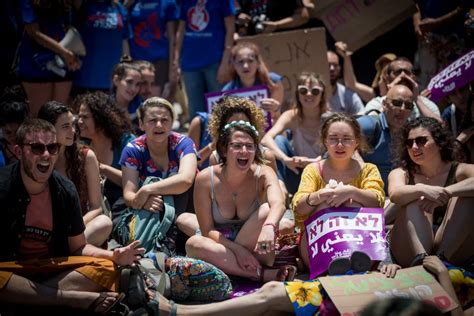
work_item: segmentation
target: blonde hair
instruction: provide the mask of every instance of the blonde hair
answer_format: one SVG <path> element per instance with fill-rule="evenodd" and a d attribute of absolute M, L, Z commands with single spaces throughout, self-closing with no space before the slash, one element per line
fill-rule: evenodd
<path fill-rule="evenodd" d="M 138 112 L 140 121 L 144 122 L 143 121 L 143 119 L 146 113 L 147 109 L 155 107 L 160 107 L 165 108 L 169 111 L 173 121 L 174 121 L 175 117 L 174 108 L 172 104 L 167 100 L 163 98 L 159 97 L 150 97 L 139 107 Z"/>

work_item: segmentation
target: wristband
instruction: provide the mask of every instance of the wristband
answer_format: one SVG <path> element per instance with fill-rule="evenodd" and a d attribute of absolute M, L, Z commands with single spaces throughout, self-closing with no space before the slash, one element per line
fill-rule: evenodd
<path fill-rule="evenodd" d="M 306 200 L 306 204 L 309 206 L 315 208 L 313 207 L 317 207 L 317 205 L 313 205 L 309 203 L 309 198 L 311 193 L 307 195 Z"/>
<path fill-rule="evenodd" d="M 265 226 L 272 226 L 274 231 L 274 234 L 277 235 L 279 231 L 278 227 L 276 227 L 278 226 L 272 223 L 266 223 L 262 225 Z"/>

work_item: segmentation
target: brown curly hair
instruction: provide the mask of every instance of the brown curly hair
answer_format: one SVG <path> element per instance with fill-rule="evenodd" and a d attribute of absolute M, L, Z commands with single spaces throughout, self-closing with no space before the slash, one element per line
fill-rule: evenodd
<path fill-rule="evenodd" d="M 415 119 L 407 121 L 402 128 L 395 142 L 395 157 L 393 161 L 395 166 L 406 170 L 412 174 L 416 172 L 417 164 L 410 158 L 406 144 L 410 131 L 417 128 L 422 128 L 427 130 L 437 145 L 440 149 L 440 156 L 443 161 L 458 161 L 462 162 L 464 159 L 461 149 L 458 143 L 447 127 L 446 127 L 435 119 L 427 117 L 419 117 Z"/>
<path fill-rule="evenodd" d="M 87 105 L 91 113 L 96 128 L 100 131 L 107 137 L 112 140 L 112 148 L 120 145 L 123 134 L 130 131 L 131 127 L 128 119 L 126 118 L 124 113 L 117 107 L 111 96 L 101 91 L 89 93 L 77 96 L 74 102 L 74 108 L 78 110 L 81 105 Z"/>
<path fill-rule="evenodd" d="M 302 105 L 299 99 L 299 93 L 297 87 L 300 85 L 306 85 L 306 82 L 309 81 L 310 86 L 316 83 L 320 85 L 323 89 L 321 96 L 319 107 L 320 115 L 328 111 L 327 96 L 326 90 L 326 86 L 321 76 L 313 72 L 302 72 L 298 78 L 296 87 L 295 92 L 295 100 L 293 104 L 292 108 L 296 109 L 297 116 L 302 120 L 303 118 L 303 114 Z"/>
<path fill-rule="evenodd" d="M 249 121 L 249 123 L 255 127 L 259 134 L 258 144 L 263 133 L 265 125 L 265 119 L 263 115 L 262 110 L 258 108 L 254 102 L 246 98 L 231 96 L 223 96 L 212 109 L 212 112 L 210 116 L 208 125 L 209 133 L 214 143 L 217 143 L 221 133 L 231 116 L 237 113 L 242 113 L 246 115 Z"/>
<path fill-rule="evenodd" d="M 338 112 L 331 114 L 326 120 L 325 119 L 321 128 L 321 137 L 322 141 L 321 144 L 323 151 L 327 151 L 325 143 L 326 138 L 327 140 L 329 127 L 334 123 L 338 122 L 342 122 L 348 124 L 352 129 L 354 133 L 355 140 L 357 141 L 358 145 L 356 149 L 362 154 L 366 153 L 370 148 L 365 138 L 362 133 L 361 128 L 358 122 L 355 117 L 349 114 L 342 112 Z"/>

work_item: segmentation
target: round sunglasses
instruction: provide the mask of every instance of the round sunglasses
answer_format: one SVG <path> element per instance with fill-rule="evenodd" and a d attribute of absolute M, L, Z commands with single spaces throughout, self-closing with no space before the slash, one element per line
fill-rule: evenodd
<path fill-rule="evenodd" d="M 301 85 L 299 85 L 298 88 L 298 93 L 302 95 L 306 95 L 308 92 L 309 91 L 313 96 L 317 96 L 321 93 L 323 89 L 319 87 L 312 87 L 310 90 L 307 86 Z"/>

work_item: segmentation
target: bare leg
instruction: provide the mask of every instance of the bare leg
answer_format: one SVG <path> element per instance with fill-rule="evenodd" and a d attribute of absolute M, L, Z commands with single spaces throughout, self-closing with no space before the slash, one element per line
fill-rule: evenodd
<path fill-rule="evenodd" d="M 390 246 L 395 259 L 404 267 L 408 267 L 416 255 L 420 253 L 430 253 L 433 247 L 432 215 L 421 211 L 417 203 L 416 202 L 408 205 L 404 208 L 400 208 L 395 221 L 391 234 Z"/>
<path fill-rule="evenodd" d="M 247 270 L 240 266 L 235 255 L 231 250 L 209 238 L 201 236 L 194 235 L 186 242 L 186 251 L 188 256 L 206 261 L 218 267 L 228 274 L 241 276 L 256 279 L 258 279 L 257 270 Z M 274 253 L 265 255 L 259 255 L 253 252 L 257 241 L 258 235 L 269 210 L 266 203 L 260 207 L 258 211 L 253 213 L 241 229 L 235 241 L 253 253 L 260 262 L 267 265 L 273 264 L 274 258 Z"/>
<path fill-rule="evenodd" d="M 112 304 L 116 301 L 117 293 L 107 292 L 109 293 L 102 293 L 86 291 L 64 290 L 48 286 L 31 281 L 21 276 L 13 274 L 4 288 L 0 290 L 0 302 L 4 303 L 15 304 L 42 305 L 67 306 L 75 308 L 86 309 L 102 295 L 106 296 L 102 303 L 96 308 L 96 312 L 104 311 Z"/>
<path fill-rule="evenodd" d="M 42 105 L 48 101 L 52 100 L 53 96 L 53 83 L 38 83 L 22 82 L 23 86 L 27 95 L 29 103 L 30 117 L 35 119 L 38 115 L 39 110 Z"/>
<path fill-rule="evenodd" d="M 112 231 L 112 222 L 108 216 L 104 215 L 99 215 L 93 219 L 86 225 L 85 234 L 86 239 L 88 243 L 98 247 L 101 247 L 108 238 Z"/>
<path fill-rule="evenodd" d="M 199 223 L 198 223 L 196 215 L 192 213 L 186 212 L 184 212 L 177 217 L 176 223 L 179 229 L 188 236 L 190 237 L 194 235 L 199 227 Z"/>
<path fill-rule="evenodd" d="M 462 264 L 474 254 L 474 244 L 472 241 L 474 237 L 474 231 L 472 228 L 472 223 L 474 223 L 474 198 L 452 198 L 449 203 L 444 219 L 435 236 L 435 248 L 437 249 L 437 253 L 443 253 L 449 260 L 455 264 Z"/>
<path fill-rule="evenodd" d="M 53 95 L 52 100 L 54 100 L 62 103 L 67 105 L 69 102 L 69 98 L 72 85 L 72 81 L 66 81 L 62 82 L 57 82 L 53 83 Z"/>
<path fill-rule="evenodd" d="M 273 315 L 276 311 L 289 313 L 293 313 L 293 308 L 282 282 L 269 282 L 256 292 L 245 296 L 221 302 L 201 305 L 178 305 L 178 315 L 217 315 L 215 316 L 224 315 L 228 316 L 237 315 L 260 315 L 264 314 Z M 170 310 L 170 306 L 167 300 L 163 298 L 160 302 L 160 315 L 168 315 Z"/>

